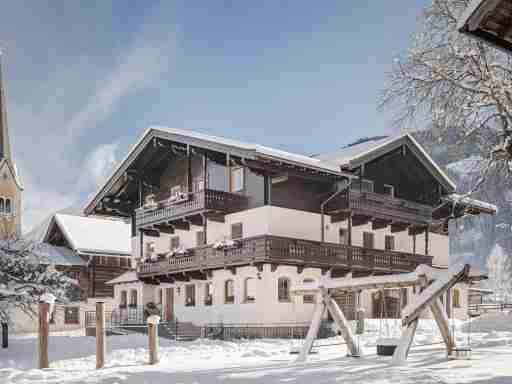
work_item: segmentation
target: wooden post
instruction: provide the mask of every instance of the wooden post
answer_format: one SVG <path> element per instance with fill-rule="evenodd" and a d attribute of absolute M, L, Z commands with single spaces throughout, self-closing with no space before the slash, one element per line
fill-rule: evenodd
<path fill-rule="evenodd" d="M 2 322 L 2 348 L 8 348 L 8 326 L 7 322 Z"/>
<path fill-rule="evenodd" d="M 106 347 L 105 317 L 104 308 L 104 302 L 97 302 L 96 305 L 96 369 L 103 368 L 105 363 Z"/>
<path fill-rule="evenodd" d="M 188 194 L 193 192 L 192 173 L 192 156 L 191 149 L 189 144 L 187 144 L 187 190 Z"/>
<path fill-rule="evenodd" d="M 302 348 L 295 362 L 305 362 L 316 338 L 320 327 L 322 318 L 326 310 L 326 305 L 320 293 L 318 293 L 316 297 L 316 304 L 314 312 L 312 321 L 307 333 L 306 339 Z"/>
<path fill-rule="evenodd" d="M 38 333 L 38 368 L 41 369 L 45 368 L 49 368 L 48 347 L 49 325 L 49 310 L 50 304 L 45 302 L 39 303 L 38 318 L 38 326 L 39 324 Z"/>
<path fill-rule="evenodd" d="M 148 325 L 149 345 L 149 364 L 153 365 L 159 363 L 159 355 L 158 350 L 159 346 L 158 339 L 158 325 L 160 321 L 160 317 L 156 315 L 151 315 L 153 316 L 148 317 L 147 321 Z"/>
<path fill-rule="evenodd" d="M 429 255 L 429 226 L 427 226 L 425 232 L 425 255 Z"/>
<path fill-rule="evenodd" d="M 455 346 L 454 339 L 451 331 L 449 325 L 449 321 L 440 299 L 436 299 L 430 303 L 430 307 L 431 311 L 436 322 L 438 326 L 447 350 L 447 354 L 449 357 L 452 353 Z"/>

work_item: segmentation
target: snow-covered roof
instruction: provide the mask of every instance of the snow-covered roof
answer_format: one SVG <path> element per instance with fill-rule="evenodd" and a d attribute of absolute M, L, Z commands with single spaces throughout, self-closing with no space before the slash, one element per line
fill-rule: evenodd
<path fill-rule="evenodd" d="M 56 246 L 49 244 L 45 243 L 41 243 L 34 248 L 34 252 L 38 254 L 42 259 L 43 263 L 45 260 L 49 264 L 57 265 L 62 266 L 85 266 L 87 262 L 83 259 L 72 250 L 66 247 Z"/>
<path fill-rule="evenodd" d="M 136 272 L 134 271 L 128 271 L 124 273 L 113 279 L 106 282 L 106 284 L 113 285 L 113 284 L 117 284 L 133 282 L 138 282 L 139 280 Z"/>
<path fill-rule="evenodd" d="M 77 252 L 82 254 L 123 255 L 131 255 L 131 228 L 129 224 L 119 220 L 59 214 L 55 214 L 54 219 L 55 222 L 69 243 L 70 247 Z"/>
<path fill-rule="evenodd" d="M 403 145 L 407 145 L 431 172 L 448 190 L 452 192 L 456 189 L 456 185 L 440 167 L 435 162 L 419 143 L 408 133 L 399 135 L 365 141 L 359 144 L 349 146 L 342 148 L 337 151 L 318 155 L 316 157 L 326 162 L 336 164 L 342 168 L 354 169 L 363 164 L 397 148 Z"/>
<path fill-rule="evenodd" d="M 497 214 L 498 208 L 496 205 L 479 200 L 475 199 L 459 194 L 453 193 L 446 197 L 445 200 L 460 204 L 466 205 L 469 209 L 476 209 L 483 212 L 493 214 Z"/>

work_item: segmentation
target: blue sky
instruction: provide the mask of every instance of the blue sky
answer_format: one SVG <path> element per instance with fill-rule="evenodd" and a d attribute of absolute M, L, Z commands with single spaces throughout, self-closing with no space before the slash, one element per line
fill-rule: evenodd
<path fill-rule="evenodd" d="M 363 136 L 392 133 L 391 114 L 377 111 L 377 97 L 384 84 L 394 56 L 407 47 L 418 16 L 428 0 L 362 1 L 353 2 L 341 1 L 182 1 L 19 1 L 3 3 L 0 15 L 0 46 L 4 51 L 4 76 L 7 82 L 8 116 L 14 153 L 24 185 L 24 230 L 29 229 L 48 214 L 82 200 L 95 189 L 148 125 L 153 124 L 192 129 L 307 154 L 333 150 Z"/>

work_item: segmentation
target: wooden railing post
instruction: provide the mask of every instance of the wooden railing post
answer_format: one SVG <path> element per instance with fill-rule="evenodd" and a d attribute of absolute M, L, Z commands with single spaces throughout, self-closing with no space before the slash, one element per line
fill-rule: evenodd
<path fill-rule="evenodd" d="M 50 304 L 46 302 L 40 302 L 38 310 L 38 368 L 41 369 L 45 368 L 49 368 L 48 347 L 49 325 L 49 310 Z"/>
<path fill-rule="evenodd" d="M 159 363 L 159 355 L 158 350 L 159 346 L 158 339 L 158 326 L 161 318 L 157 315 L 153 315 L 148 317 L 147 321 L 148 325 L 149 345 L 149 364 L 153 365 Z"/>
<path fill-rule="evenodd" d="M 105 323 L 104 302 L 97 302 L 96 305 L 96 369 L 103 368 L 105 363 L 106 347 L 106 338 Z"/>

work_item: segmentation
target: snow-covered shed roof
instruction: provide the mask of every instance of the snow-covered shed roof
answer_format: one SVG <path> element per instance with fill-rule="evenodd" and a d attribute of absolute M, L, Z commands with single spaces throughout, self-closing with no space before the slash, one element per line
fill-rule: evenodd
<path fill-rule="evenodd" d="M 38 254 L 42 259 L 43 262 L 48 262 L 48 264 L 63 266 L 85 266 L 87 262 L 83 259 L 72 250 L 68 248 L 60 246 L 56 246 L 46 243 L 41 243 L 34 248 L 34 252 Z"/>
<path fill-rule="evenodd" d="M 496 205 L 485 202 L 475 199 L 459 194 L 454 193 L 444 198 L 444 200 L 452 203 L 459 204 L 464 206 L 466 210 L 470 212 L 473 211 L 480 213 L 484 213 L 496 215 L 498 211 L 498 207 Z"/>
<path fill-rule="evenodd" d="M 342 169 L 347 169 L 352 170 L 360 166 L 404 145 L 408 147 L 432 174 L 448 191 L 452 192 L 456 190 L 456 185 L 440 167 L 435 162 L 417 141 L 409 133 L 383 138 L 375 140 L 370 140 L 357 144 L 345 147 L 333 152 L 317 155 L 316 157 L 326 162 L 338 165 Z"/>
<path fill-rule="evenodd" d="M 78 216 L 62 214 L 55 214 L 53 219 L 73 250 L 79 253 L 84 254 L 121 255 L 131 255 L 131 225 L 120 220 L 106 219 L 102 218 Z"/>
<path fill-rule="evenodd" d="M 112 285 L 115 284 L 127 283 L 140 281 L 138 278 L 137 273 L 134 271 L 128 271 L 124 273 L 113 279 L 106 282 L 106 284 Z"/>

